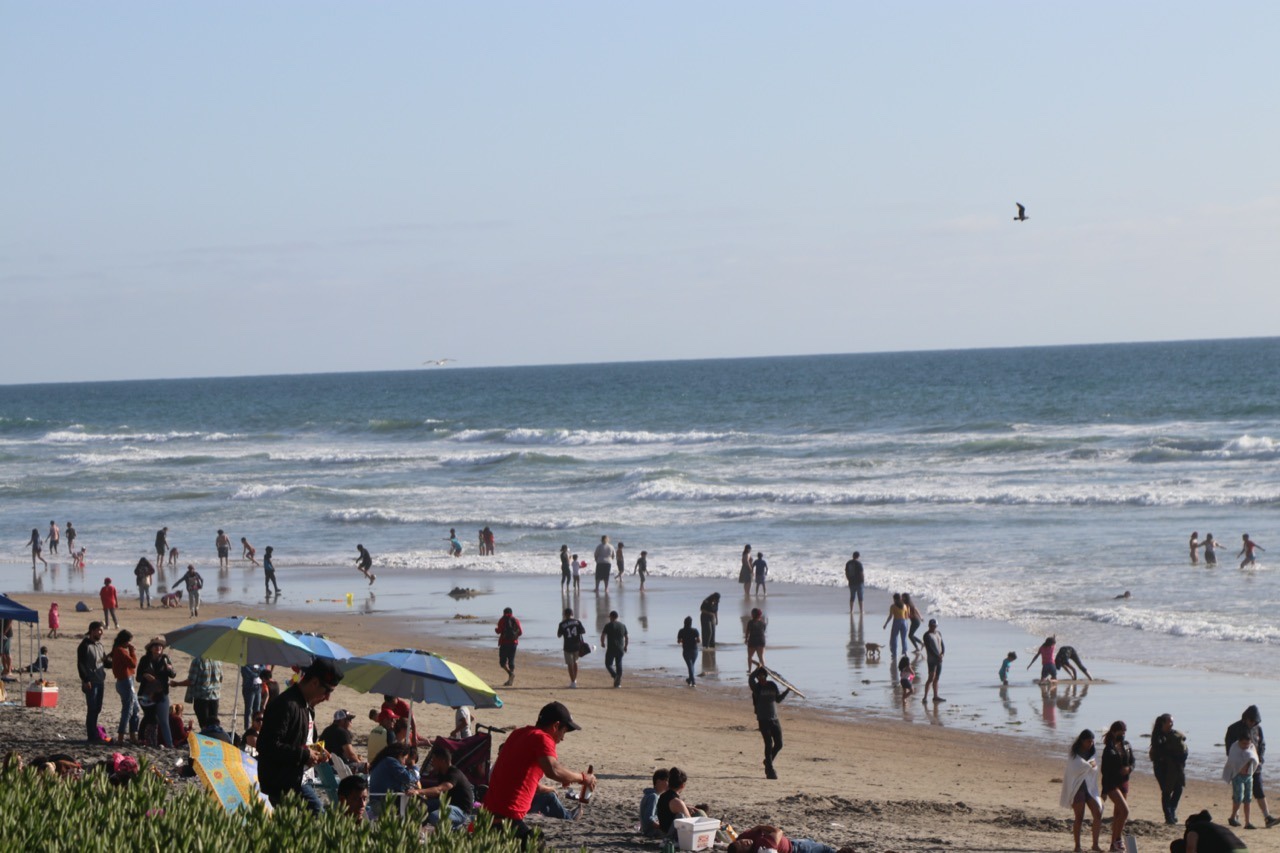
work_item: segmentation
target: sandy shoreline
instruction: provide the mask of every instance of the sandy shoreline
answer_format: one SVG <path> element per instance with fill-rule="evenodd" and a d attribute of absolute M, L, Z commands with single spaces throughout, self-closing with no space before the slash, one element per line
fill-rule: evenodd
<path fill-rule="evenodd" d="M 925 726 L 854 714 L 830 715 L 789 701 L 781 707 L 786 746 L 777 761 L 780 781 L 765 781 L 761 766 L 761 745 L 749 704 L 740 685 L 702 686 L 693 691 L 667 676 L 631 671 L 622 689 L 612 690 L 597 656 L 585 660 L 579 689 L 569 691 L 563 665 L 528 653 L 519 656 L 517 685 L 499 690 L 506 707 L 476 714 L 481 722 L 506 727 L 531 723 L 541 705 L 555 698 L 566 703 L 584 728 L 563 744 L 560 758 L 574 768 L 593 763 L 602 783 L 598 798 L 580 823 L 546 822 L 547 833 L 556 846 L 584 845 L 599 850 L 653 848 L 631 832 L 641 791 L 655 767 L 679 765 L 690 774 L 687 799 L 708 805 L 740 828 L 760 822 L 775 822 L 791 835 L 864 850 L 1070 851 L 1068 814 L 1057 805 L 1062 762 L 1015 738 L 957 730 L 941 723 Z M 488 619 L 461 630 L 418 624 L 408 630 L 401 620 L 357 612 L 339 620 L 302 609 L 273 608 L 267 618 L 280 627 L 322 631 L 360 654 L 409 645 L 428 648 L 467 666 L 492 683 L 501 684 L 494 651 L 451 640 L 450 634 L 484 632 Z M 62 686 L 60 706 L 41 722 L 36 711 L 6 705 L 0 712 L 0 744 L 31 754 L 41 748 L 42 733 L 65 734 L 70 751 L 91 756 L 95 749 L 79 743 L 84 705 L 75 683 L 73 631 L 81 630 L 95 615 L 64 612 L 65 638 L 50 642 L 54 677 Z M 1130 799 L 1142 850 L 1162 850 L 1178 833 L 1159 822 L 1159 793 L 1143 757 Z M 137 611 L 126 604 L 121 624 L 143 638 L 189 623 L 185 609 Z M 1191 781 L 1183 797 L 1182 815 L 1206 807 L 1221 818 L 1230 812 L 1228 785 Z M 363 716 L 376 700 L 341 687 L 317 715 L 324 723 L 339 706 Z M 419 728 L 434 734 L 452 727 L 449 709 L 418 708 Z M 1280 850 L 1280 832 L 1247 833 L 1252 850 Z M 57 596 L 23 593 L 17 600 L 43 613 Z M 108 690 L 102 722 L 113 731 L 119 706 Z M 202 619 L 246 611 L 240 605 L 207 605 Z M 235 671 L 225 667 L 223 718 L 228 718 Z M 359 742 L 368 734 L 368 724 L 356 723 Z M 1135 753 L 1145 754 L 1145 740 L 1134 737 Z M 187 657 L 175 652 L 175 665 L 184 669 Z M 1223 708 L 1224 720 L 1231 720 L 1234 709 Z"/>

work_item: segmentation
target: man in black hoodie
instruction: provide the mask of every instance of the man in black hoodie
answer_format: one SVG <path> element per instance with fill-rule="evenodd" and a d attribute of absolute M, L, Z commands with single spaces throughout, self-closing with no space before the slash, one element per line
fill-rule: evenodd
<path fill-rule="evenodd" d="M 1268 810 L 1262 781 L 1262 766 L 1265 760 L 1265 741 L 1260 724 L 1261 720 L 1257 705 L 1251 705 L 1243 713 L 1241 719 L 1230 725 L 1226 733 L 1226 746 L 1228 754 L 1232 745 L 1246 735 L 1250 738 L 1258 754 L 1259 765 L 1253 776 L 1253 797 L 1264 816 L 1266 828 L 1271 828 L 1280 822 L 1280 818 L 1273 817 Z"/>
<path fill-rule="evenodd" d="M 288 792 L 297 792 L 314 812 L 323 812 L 323 805 L 310 783 L 304 781 L 304 774 L 311 767 L 329 759 L 323 748 L 315 745 L 316 735 L 314 708 L 329 697 L 343 677 L 331 660 L 318 659 L 303 671 L 299 682 L 285 690 L 267 706 L 258 740 L 258 764 L 260 788 L 269 798 L 273 806 L 279 806 Z"/>

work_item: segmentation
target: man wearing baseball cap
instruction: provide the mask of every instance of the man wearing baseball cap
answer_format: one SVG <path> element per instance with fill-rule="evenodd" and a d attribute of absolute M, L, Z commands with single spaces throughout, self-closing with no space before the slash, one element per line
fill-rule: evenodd
<path fill-rule="evenodd" d="M 274 806 L 279 806 L 288 792 L 297 792 L 314 812 L 323 812 L 323 805 L 310 783 L 304 782 L 304 773 L 315 765 L 328 760 L 328 753 L 316 744 L 314 714 L 314 707 L 327 699 L 343 677 L 329 659 L 318 659 L 301 672 L 301 679 L 268 704 L 258 739 L 259 763 L 259 785 Z"/>
<path fill-rule="evenodd" d="M 507 823 L 513 826 L 519 839 L 527 838 L 531 831 L 524 821 L 538 788 L 539 781 L 545 776 L 563 785 L 582 784 L 586 790 L 594 791 L 597 779 L 591 772 L 578 772 L 570 770 L 558 762 L 556 748 L 568 732 L 579 730 L 580 726 L 574 722 L 568 709 L 557 701 L 543 706 L 534 726 L 516 728 L 501 747 L 491 773 L 489 788 L 483 803 L 484 809 L 493 815 L 496 823 Z"/>
<path fill-rule="evenodd" d="M 351 722 L 356 716 L 344 708 L 334 712 L 332 723 L 321 733 L 320 740 L 328 752 L 339 757 L 354 772 L 364 772 L 364 767 L 353 746 L 353 738 L 350 731 L 351 727 Z"/>

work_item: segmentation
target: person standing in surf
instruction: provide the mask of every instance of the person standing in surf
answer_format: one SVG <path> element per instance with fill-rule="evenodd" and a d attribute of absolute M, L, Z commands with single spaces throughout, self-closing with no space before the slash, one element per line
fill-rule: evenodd
<path fill-rule="evenodd" d="M 1200 545 L 1204 550 L 1205 563 L 1209 566 L 1216 566 L 1216 554 L 1215 549 L 1223 547 L 1221 543 L 1214 539 L 1212 532 L 1206 534 L 1206 537 Z"/>
<path fill-rule="evenodd" d="M 567 544 L 561 546 L 559 554 L 561 573 L 561 586 L 568 590 L 572 580 L 572 575 L 570 563 L 570 557 Z"/>
<path fill-rule="evenodd" d="M 757 661 L 759 667 L 765 667 L 764 652 L 766 644 L 767 621 L 760 608 L 752 608 L 750 620 L 746 624 L 744 630 L 744 637 L 747 647 L 747 672 L 751 672 L 753 664 L 753 659 Z"/>
<path fill-rule="evenodd" d="M 757 597 L 762 594 L 767 595 L 767 582 L 768 566 L 762 552 L 757 552 L 756 558 L 752 565 L 754 572 L 754 579 Z"/>
<path fill-rule="evenodd" d="M 1193 531 L 1189 540 L 1189 546 L 1190 560 L 1192 565 L 1198 564 L 1198 551 L 1201 546 L 1198 537 L 1198 531 Z"/>
<path fill-rule="evenodd" d="M 595 563 L 595 593 L 599 594 L 601 581 L 604 583 L 606 595 L 608 592 L 608 587 L 612 569 L 612 563 L 615 553 L 614 549 L 609 543 L 609 537 L 605 534 L 594 551 Z"/>
<path fill-rule="evenodd" d="M 33 572 L 36 566 L 37 559 L 47 567 L 49 563 L 42 557 L 42 539 L 38 529 L 33 527 L 31 537 L 28 542 L 31 549 Z"/>
<path fill-rule="evenodd" d="M 850 592 L 850 600 L 849 609 L 852 615 L 855 598 L 857 602 L 859 615 L 863 614 L 863 603 L 864 571 L 860 558 L 860 552 L 854 551 L 851 559 L 846 563 L 845 572 Z"/>
<path fill-rule="evenodd" d="M 1241 570 L 1247 566 L 1252 566 L 1256 564 L 1255 555 L 1255 550 L 1260 551 L 1266 551 L 1263 547 L 1251 540 L 1248 533 L 1244 533 L 1242 537 L 1243 543 L 1242 549 L 1236 557 L 1245 556 L 1240 565 Z"/>
<path fill-rule="evenodd" d="M 59 529 L 55 521 L 51 519 L 47 541 L 51 555 L 55 555 L 59 554 L 60 535 Z"/>
<path fill-rule="evenodd" d="M 274 592 L 278 596 L 280 591 L 273 562 L 273 546 L 270 545 L 265 547 L 262 565 L 264 570 L 264 583 L 267 595 L 272 594 L 272 588 L 274 585 Z"/>
<path fill-rule="evenodd" d="M 740 572 L 738 578 L 738 583 L 742 585 L 744 589 L 744 598 L 750 596 L 750 589 L 753 577 L 753 569 L 751 555 L 751 544 L 745 544 L 742 554 Z"/>
<path fill-rule="evenodd" d="M 642 550 L 639 557 L 636 562 L 634 568 L 634 573 L 639 576 L 640 586 L 640 590 L 644 592 L 645 586 L 645 580 L 647 576 L 647 551 Z M 619 562 L 621 566 L 620 558 Z"/>

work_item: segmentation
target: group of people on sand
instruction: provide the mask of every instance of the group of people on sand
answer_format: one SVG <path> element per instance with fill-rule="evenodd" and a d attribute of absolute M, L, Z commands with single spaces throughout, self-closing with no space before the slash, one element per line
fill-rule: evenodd
<path fill-rule="evenodd" d="M 1222 543 L 1216 540 L 1212 533 L 1207 533 L 1204 539 L 1200 539 L 1197 531 L 1193 531 L 1190 536 L 1188 545 L 1191 564 L 1197 564 L 1199 560 L 1199 552 L 1203 549 L 1205 565 L 1213 566 L 1217 564 L 1217 550 L 1225 547 Z M 1249 533 L 1243 533 L 1242 538 L 1242 546 L 1236 557 L 1244 557 L 1238 567 L 1242 569 L 1256 565 L 1256 552 L 1267 550 L 1251 539 Z"/>
<path fill-rule="evenodd" d="M 1059 804 L 1074 811 L 1073 832 L 1076 851 L 1082 851 L 1081 834 L 1086 809 L 1091 816 L 1092 851 L 1101 851 L 1102 811 L 1108 801 L 1113 806 L 1109 851 L 1124 851 L 1125 828 L 1130 814 L 1129 780 L 1136 763 L 1124 721 L 1114 721 L 1104 735 L 1100 759 L 1093 731 L 1084 729 L 1069 748 Z M 1226 758 L 1221 777 L 1232 787 L 1232 811 L 1227 825 L 1252 830 L 1258 828 L 1251 820 L 1251 804 L 1257 801 L 1266 829 L 1280 823 L 1268 810 L 1262 779 L 1263 758 L 1266 749 L 1258 706 L 1251 705 L 1228 727 L 1225 738 Z M 1148 753 L 1161 793 L 1161 805 L 1166 825 L 1178 824 L 1177 812 L 1185 784 L 1185 766 L 1189 752 L 1185 735 L 1175 729 L 1173 715 L 1165 713 L 1154 719 Z M 1213 823 L 1207 809 L 1186 819 L 1184 837 L 1170 844 L 1171 853 L 1248 850 L 1246 846 L 1229 828 Z"/>

